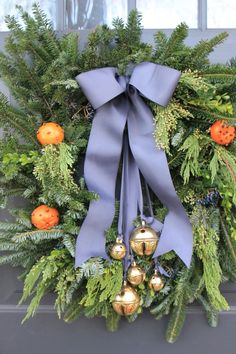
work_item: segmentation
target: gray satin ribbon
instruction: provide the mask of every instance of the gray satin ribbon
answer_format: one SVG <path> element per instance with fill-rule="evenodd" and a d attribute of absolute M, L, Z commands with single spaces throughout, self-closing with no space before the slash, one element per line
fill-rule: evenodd
<path fill-rule="evenodd" d="M 187 215 L 176 193 L 171 177 L 165 152 L 156 146 L 153 134 L 153 115 L 141 96 L 145 97 L 162 106 L 166 106 L 171 98 L 180 77 L 180 72 L 174 69 L 148 62 L 144 62 L 135 66 L 131 77 L 118 76 L 116 68 L 110 67 L 92 70 L 78 75 L 76 79 L 84 93 L 96 111 L 92 126 L 85 159 L 84 174 L 86 183 L 89 190 L 95 192 L 100 196 L 99 200 L 91 201 L 87 215 L 81 227 L 76 244 L 76 258 L 75 267 L 79 266 L 89 258 L 98 256 L 109 259 L 105 249 L 105 232 L 111 225 L 114 217 L 115 207 L 115 192 L 116 180 L 122 148 L 124 131 L 127 123 L 129 144 L 132 155 L 128 154 L 126 171 L 125 186 L 127 196 L 123 224 L 127 225 L 125 230 L 132 230 L 133 226 L 132 222 L 137 217 L 137 210 L 139 183 L 136 172 L 140 170 L 148 185 L 163 204 L 169 209 L 163 225 L 157 219 L 151 226 L 162 233 L 158 246 L 153 258 L 170 251 L 174 250 L 187 266 L 190 265 L 192 253 L 192 228 Z M 128 246 L 128 232 L 125 241 Z"/>
<path fill-rule="evenodd" d="M 126 245 L 127 251 L 126 257 L 124 259 L 124 273 L 126 273 L 128 266 L 131 261 L 130 253 L 133 253 L 129 246 L 129 241 L 130 235 L 133 229 L 133 222 L 137 217 L 138 212 L 140 217 L 140 218 L 153 227 L 157 231 L 161 231 L 163 224 L 159 221 L 154 218 L 150 197 L 147 184 L 145 182 L 146 191 L 148 202 L 149 212 L 150 216 L 144 215 L 143 204 L 143 199 L 141 183 L 140 176 L 140 172 L 137 165 L 130 148 L 128 135 L 125 131 L 123 142 L 123 156 L 122 177 L 121 181 L 120 202 L 119 214 L 118 223 L 118 232 L 119 238 L 123 239 Z"/>

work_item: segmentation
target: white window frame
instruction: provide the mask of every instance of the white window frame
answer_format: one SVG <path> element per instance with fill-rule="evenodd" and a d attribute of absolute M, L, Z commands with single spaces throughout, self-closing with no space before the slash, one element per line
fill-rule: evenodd
<path fill-rule="evenodd" d="M 213 63 L 226 63 L 230 59 L 236 55 L 236 28 L 216 28 L 212 29 L 207 27 L 207 0 L 198 0 L 198 28 L 189 29 L 189 35 L 186 41 L 187 45 L 193 45 L 201 40 L 209 39 L 221 32 L 225 31 L 229 33 L 228 39 L 211 54 L 210 58 Z M 58 0 L 58 31 L 67 32 L 72 30 L 65 28 L 65 14 L 66 0 Z M 145 42 L 153 43 L 153 37 L 158 28 L 152 29 L 143 29 L 143 33 L 142 38 Z M 90 31 L 91 30 L 86 29 L 82 30 L 77 30 L 80 34 L 80 39 L 82 47 L 86 41 L 87 36 Z M 127 4 L 128 14 L 131 10 L 136 9 L 136 0 L 127 0 Z M 170 29 L 159 29 L 169 36 L 172 33 L 173 29 Z"/>

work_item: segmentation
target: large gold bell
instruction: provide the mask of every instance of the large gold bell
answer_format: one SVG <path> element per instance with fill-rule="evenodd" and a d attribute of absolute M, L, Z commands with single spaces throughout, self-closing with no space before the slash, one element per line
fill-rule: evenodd
<path fill-rule="evenodd" d="M 153 254 L 156 249 L 159 240 L 159 236 L 156 232 L 155 230 L 148 226 L 144 225 L 142 226 L 137 228 L 131 233 L 130 240 L 130 245 L 132 249 L 136 254 L 141 256 L 145 255 L 149 256 L 149 255 Z"/>
<path fill-rule="evenodd" d="M 160 291 L 164 286 L 164 282 L 162 277 L 160 275 L 156 269 L 155 271 L 151 278 L 150 279 L 148 284 L 150 289 L 154 290 L 156 292 Z"/>
<path fill-rule="evenodd" d="M 136 290 L 129 286 L 128 286 L 125 281 L 124 284 L 119 294 L 117 294 L 112 304 L 114 311 L 120 315 L 124 315 L 127 316 L 131 315 L 137 311 L 139 307 L 140 303 L 140 299 L 138 294 L 137 294 Z"/>
<path fill-rule="evenodd" d="M 132 262 L 132 263 L 128 270 L 127 274 L 127 278 L 130 284 L 134 286 L 140 285 L 145 279 L 146 274 L 145 273 L 139 266 L 137 266 L 135 262 Z"/>
<path fill-rule="evenodd" d="M 122 240 L 123 239 L 117 238 L 115 244 L 111 247 L 110 254 L 112 258 L 116 260 L 120 260 L 124 258 L 126 254 L 126 247 Z"/>

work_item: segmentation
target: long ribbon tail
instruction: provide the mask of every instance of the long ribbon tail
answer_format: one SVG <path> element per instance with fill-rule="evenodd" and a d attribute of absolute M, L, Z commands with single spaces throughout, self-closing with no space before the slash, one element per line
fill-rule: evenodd
<path fill-rule="evenodd" d="M 117 109 L 121 106 L 116 107 L 113 103 L 107 103 L 98 110 L 94 118 L 86 155 L 84 173 L 86 183 L 89 190 L 98 194 L 99 198 L 98 200 L 91 201 L 87 215 L 81 227 L 79 235 L 76 244 L 76 268 L 89 258 L 99 256 L 108 259 L 105 249 L 105 232 L 110 226 L 113 220 L 115 209 L 115 187 L 117 174 L 121 152 L 123 131 L 125 126 L 126 116 L 124 112 Z"/>
<path fill-rule="evenodd" d="M 122 146 L 123 133 L 127 118 L 128 103 L 124 96 L 120 94 L 124 92 L 125 87 L 119 84 L 115 78 L 115 68 L 104 68 L 94 70 L 78 75 L 76 79 L 94 108 L 97 110 L 94 118 L 87 148 L 84 169 L 84 175 L 88 190 L 98 194 L 99 199 L 91 201 L 87 215 L 81 227 L 76 243 L 75 267 L 79 267 L 82 263 L 91 257 L 102 257 L 109 260 L 105 247 L 105 232 L 111 225 L 115 211 L 115 186 Z"/>
<path fill-rule="evenodd" d="M 134 228 L 134 224 L 133 223 L 137 216 L 137 211 L 139 208 L 140 217 L 148 223 L 151 223 L 153 228 L 157 231 L 161 231 L 163 225 L 161 222 L 154 218 L 149 193 L 148 194 L 148 201 L 150 212 L 150 216 L 144 215 L 143 210 L 143 200 L 139 169 L 133 156 L 130 148 L 129 143 L 128 135 L 129 134 L 125 133 L 123 143 L 123 163 L 121 185 L 120 202 L 120 206 L 118 224 L 118 233 L 123 235 L 125 244 L 127 249 L 127 253 L 124 262 L 124 271 L 126 272 L 129 264 L 130 248 L 129 241 L 130 235 Z"/>
<path fill-rule="evenodd" d="M 134 227 L 132 222 L 137 218 L 137 213 L 139 193 L 138 186 L 139 171 L 130 149 L 129 144 L 128 137 L 127 133 L 124 134 L 123 153 L 123 163 L 121 187 L 120 211 L 118 225 L 119 223 L 119 231 L 121 228 L 121 223 L 124 237 L 124 241 L 127 249 L 127 253 L 124 262 L 124 269 L 126 273 L 129 262 L 129 257 L 130 251 L 129 240 L 130 234 Z"/>
<path fill-rule="evenodd" d="M 129 112 L 128 119 L 128 127 L 131 150 L 141 172 L 149 185 L 159 199 L 169 210 L 168 214 L 165 219 L 160 241 L 157 249 L 153 256 L 154 257 L 165 253 L 174 250 L 188 267 L 190 265 L 192 250 L 192 230 L 191 225 L 184 209 L 177 195 L 171 178 L 165 153 L 162 149 L 157 149 L 153 135 L 153 117 L 150 110 L 139 96 L 137 90 L 133 88 L 133 95 L 130 94 L 132 102 L 132 108 Z"/>
<path fill-rule="evenodd" d="M 124 95 L 120 95 L 126 90 L 126 83 L 122 79 L 120 83 L 116 80 L 115 73 L 115 68 L 107 68 L 97 69 L 80 74 L 76 78 L 84 93 L 96 111 L 91 130 L 86 154 L 84 170 L 84 175 L 87 186 L 89 190 L 98 194 L 99 199 L 91 202 L 89 208 L 87 215 L 81 227 L 76 243 L 75 267 L 79 266 L 85 261 L 91 257 L 99 256 L 109 260 L 105 248 L 105 231 L 111 226 L 115 211 L 115 191 L 116 181 L 122 147 L 123 132 L 127 120 L 128 102 Z"/>
<path fill-rule="evenodd" d="M 148 207 L 149 211 L 149 215 L 148 216 L 143 213 L 143 201 L 142 194 L 141 181 L 139 177 L 139 181 L 140 189 L 139 187 L 140 193 L 140 197 L 138 202 L 139 206 L 139 209 L 141 214 L 141 218 L 148 224 L 157 232 L 161 232 L 163 225 L 160 221 L 155 218 L 154 216 L 151 199 L 150 197 L 148 185 L 147 184 L 145 180 L 145 188 L 147 200 Z"/>

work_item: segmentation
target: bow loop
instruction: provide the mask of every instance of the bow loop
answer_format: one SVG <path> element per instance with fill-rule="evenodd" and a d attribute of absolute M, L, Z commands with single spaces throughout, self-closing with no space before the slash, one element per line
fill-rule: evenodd
<path fill-rule="evenodd" d="M 161 65 L 148 62 L 144 62 L 137 65 L 134 69 L 130 80 L 130 84 L 136 87 L 142 94 L 144 96 L 154 102 L 162 106 L 166 106 L 170 100 L 172 96 L 180 77 L 181 73 L 177 70 Z"/>
<path fill-rule="evenodd" d="M 112 67 L 108 67 L 104 68 L 95 69 L 78 75 L 77 74 L 76 79 L 80 86 L 83 92 L 95 110 L 97 109 L 121 94 L 126 90 L 116 79 L 116 69 Z"/>
<path fill-rule="evenodd" d="M 148 62 L 144 62 L 135 66 L 128 85 L 126 86 L 133 86 L 139 90 L 145 97 L 162 106 L 166 106 L 171 98 L 178 82 L 181 73 L 174 69 L 161 65 Z M 106 67 L 92 70 L 78 75 L 77 74 L 76 79 L 84 93 L 94 109 L 97 109 L 103 105 L 126 91 L 126 87 L 119 81 L 124 77 L 122 76 L 118 77 L 116 68 L 112 67 Z"/>

